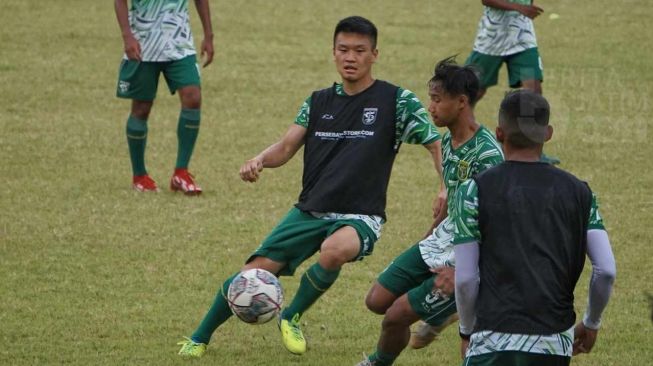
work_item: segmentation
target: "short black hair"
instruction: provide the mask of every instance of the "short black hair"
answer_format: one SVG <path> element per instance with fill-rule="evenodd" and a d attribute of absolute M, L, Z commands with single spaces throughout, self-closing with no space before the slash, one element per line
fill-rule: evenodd
<path fill-rule="evenodd" d="M 369 20 L 363 17 L 359 16 L 350 16 L 339 21 L 335 29 L 333 37 L 334 46 L 335 44 L 336 36 L 340 33 L 354 33 L 364 35 L 369 37 L 371 41 L 372 45 L 372 49 L 376 49 L 377 39 L 378 32 L 376 26 Z"/>
<path fill-rule="evenodd" d="M 478 99 L 480 84 L 478 74 L 475 68 L 470 65 L 466 65 L 462 66 L 457 64 L 455 60 L 456 56 L 452 56 L 440 61 L 436 64 L 433 77 L 428 81 L 429 88 L 434 88 L 437 82 L 446 94 L 455 96 L 458 95 L 467 95 L 470 106 L 474 106 Z"/>
<path fill-rule="evenodd" d="M 550 114 L 550 107 L 548 101 L 541 95 L 530 90 L 524 89 L 520 89 L 508 92 L 501 103 L 499 113 L 499 126 L 504 130 L 505 138 L 510 145 L 517 148 L 529 148 L 538 146 L 543 144 L 546 138 Z"/>

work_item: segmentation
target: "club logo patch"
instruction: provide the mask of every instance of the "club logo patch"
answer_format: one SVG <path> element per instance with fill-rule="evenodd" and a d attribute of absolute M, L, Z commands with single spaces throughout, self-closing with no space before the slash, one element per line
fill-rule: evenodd
<path fill-rule="evenodd" d="M 469 163 L 461 159 L 458 165 L 457 174 L 459 180 L 462 181 L 468 179 L 470 167 Z"/>
<path fill-rule="evenodd" d="M 119 83 L 119 89 L 121 93 L 127 93 L 129 90 L 130 84 L 129 82 L 120 80 Z"/>
<path fill-rule="evenodd" d="M 373 124 L 376 120 L 378 109 L 379 108 L 364 108 L 362 119 L 363 124 L 368 125 L 369 125 Z"/>

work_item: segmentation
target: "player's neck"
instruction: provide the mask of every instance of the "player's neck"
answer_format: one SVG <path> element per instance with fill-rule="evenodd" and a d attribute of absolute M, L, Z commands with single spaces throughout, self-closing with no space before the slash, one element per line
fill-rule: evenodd
<path fill-rule="evenodd" d="M 463 144 L 473 137 L 480 127 L 480 126 L 476 121 L 473 113 L 461 113 L 458 120 L 454 123 L 448 126 L 451 136 L 452 140 L 452 147 L 455 148 Z"/>
<path fill-rule="evenodd" d="M 343 79 L 342 82 L 344 92 L 348 95 L 355 95 L 367 89 L 374 83 L 375 79 L 372 78 L 371 74 L 370 74 L 360 79 L 355 81 L 350 81 Z"/>
<path fill-rule="evenodd" d="M 506 161 L 531 162 L 536 162 L 540 161 L 542 153 L 542 145 L 537 148 L 524 149 L 522 148 L 514 148 L 509 145 L 504 143 L 503 148 L 504 156 Z"/>

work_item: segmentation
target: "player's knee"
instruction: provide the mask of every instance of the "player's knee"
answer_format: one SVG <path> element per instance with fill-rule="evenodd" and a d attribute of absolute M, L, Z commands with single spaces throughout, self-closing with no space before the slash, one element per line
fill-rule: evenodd
<path fill-rule="evenodd" d="M 354 248 L 347 245 L 339 245 L 333 242 L 325 242 L 322 246 L 320 251 L 319 262 L 322 267 L 326 269 L 338 269 L 348 262 L 355 258 L 358 253 L 358 247 Z"/>
<path fill-rule="evenodd" d="M 200 109 L 201 105 L 201 93 L 199 88 L 195 87 L 189 87 L 187 88 L 183 88 L 179 90 L 183 108 L 190 109 Z"/>
<path fill-rule="evenodd" d="M 386 313 L 388 306 L 380 301 L 372 289 L 367 295 L 365 299 L 365 303 L 367 308 L 372 312 L 376 314 L 382 315 Z"/>

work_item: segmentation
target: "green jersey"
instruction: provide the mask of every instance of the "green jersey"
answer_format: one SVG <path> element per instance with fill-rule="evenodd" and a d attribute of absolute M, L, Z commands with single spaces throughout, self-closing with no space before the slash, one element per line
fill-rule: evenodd
<path fill-rule="evenodd" d="M 451 133 L 447 132 L 444 136 L 442 142 L 443 170 L 444 183 L 447 190 L 448 215 L 450 216 L 455 205 L 454 200 L 456 191 L 461 184 L 473 176 L 491 167 L 499 164 L 504 161 L 503 153 L 500 145 L 496 140 L 492 132 L 485 127 L 481 125 L 472 138 L 460 146 L 454 149 L 452 145 Z"/>
<path fill-rule="evenodd" d="M 140 44 L 142 60 L 146 62 L 161 62 L 178 60 L 188 56 L 196 54 L 189 22 L 188 0 L 132 0 L 130 12 L 130 26 L 133 34 Z"/>
<path fill-rule="evenodd" d="M 483 15 L 479 21 L 477 34 L 474 45 L 474 51 L 487 55 L 500 56 L 505 56 L 515 54 L 531 48 L 537 47 L 537 44 L 533 21 L 529 18 L 516 11 L 508 11 L 485 6 Z M 508 0 L 513 3 L 519 3 L 523 5 L 530 5 L 532 0 Z"/>
<path fill-rule="evenodd" d="M 398 88 L 396 102 L 396 116 L 395 121 L 396 129 L 395 150 L 397 150 L 402 142 L 413 144 L 429 144 L 440 139 L 440 134 L 430 120 L 427 112 L 415 94 L 409 90 Z M 308 128 L 310 112 L 311 98 L 310 95 L 301 106 L 295 120 L 295 124 Z M 347 96 L 341 83 L 336 84 L 336 92 L 338 95 Z"/>
<path fill-rule="evenodd" d="M 443 168 L 444 183 L 447 190 L 448 216 L 434 229 L 433 233 L 418 243 L 422 258 L 427 265 L 432 268 L 443 266 L 454 266 L 455 262 L 452 242 L 454 231 L 453 221 L 451 216 L 454 211 L 454 202 L 455 194 L 461 184 L 475 175 L 504 161 L 502 149 L 490 131 L 481 125 L 472 138 L 454 149 L 452 145 L 451 136 L 448 131 L 444 136 L 442 142 Z"/>

